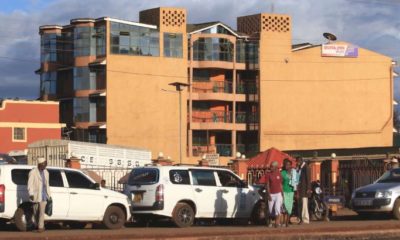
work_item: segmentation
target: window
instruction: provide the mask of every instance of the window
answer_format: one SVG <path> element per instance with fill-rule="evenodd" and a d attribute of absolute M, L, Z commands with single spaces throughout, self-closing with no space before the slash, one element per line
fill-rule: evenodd
<path fill-rule="evenodd" d="M 28 180 L 30 169 L 14 169 L 11 171 L 12 179 L 13 183 L 17 185 L 27 185 L 28 181 Z"/>
<path fill-rule="evenodd" d="M 193 81 L 198 82 L 209 82 L 210 80 L 210 71 L 206 69 L 193 69 Z"/>
<path fill-rule="evenodd" d="M 88 67 L 75 67 L 74 70 L 74 90 L 95 90 L 96 88 L 96 72 L 92 72 Z"/>
<path fill-rule="evenodd" d="M 95 28 L 96 33 L 95 38 L 96 36 L 96 54 L 97 56 L 101 56 L 106 54 L 106 41 L 105 43 L 106 30 L 105 26 L 99 26 Z"/>
<path fill-rule="evenodd" d="M 92 189 L 93 189 L 94 183 L 92 182 L 85 176 L 82 173 L 78 172 L 71 171 L 67 171 L 65 172 L 67 179 L 68 183 L 70 188 Z"/>
<path fill-rule="evenodd" d="M 220 181 L 222 187 L 234 187 L 238 188 L 243 187 L 243 185 L 242 181 L 233 174 L 227 171 L 217 171 L 218 177 Z"/>
<path fill-rule="evenodd" d="M 74 30 L 74 57 L 95 55 L 96 51 L 96 38 L 91 36 L 96 35 L 96 33 L 93 27 L 76 27 Z"/>
<path fill-rule="evenodd" d="M 191 173 L 192 173 L 193 185 L 213 186 L 216 186 L 216 181 L 214 175 L 214 171 L 206 170 L 192 170 Z"/>
<path fill-rule="evenodd" d="M 17 128 L 13 128 L 13 141 L 26 141 L 26 128 L 22 128 L 16 127 Z"/>
<path fill-rule="evenodd" d="M 159 171 L 158 169 L 148 168 L 136 168 L 138 169 L 133 169 L 129 177 L 128 184 L 131 185 L 149 185 L 157 183 L 159 179 Z"/>
<path fill-rule="evenodd" d="M 50 169 L 48 170 L 49 174 L 49 185 L 52 187 L 64 187 L 63 179 L 62 178 L 61 171 L 59 170 L 50 170 Z"/>
<path fill-rule="evenodd" d="M 221 38 L 200 38 L 194 42 L 193 47 L 193 59 L 196 61 L 222 61 L 233 62 L 233 43 L 227 39 Z"/>
<path fill-rule="evenodd" d="M 111 48 L 111 53 L 116 54 L 136 55 L 145 56 L 160 56 L 159 49 L 159 34 L 158 30 L 139 26 L 125 24 L 119 23 L 111 22 L 111 32 L 110 36 Z"/>
<path fill-rule="evenodd" d="M 190 185 L 190 183 L 189 172 L 186 170 L 170 170 L 169 175 L 170 177 L 170 181 L 174 184 L 186 185 Z"/>
<path fill-rule="evenodd" d="M 182 34 L 172 33 L 164 33 L 164 57 L 182 58 L 183 56 L 183 51 Z"/>
<path fill-rule="evenodd" d="M 41 38 L 41 62 L 56 62 L 57 60 L 57 39 L 61 36 L 55 33 L 51 33 L 49 34 L 43 34 Z"/>
<path fill-rule="evenodd" d="M 41 93 L 44 94 L 56 94 L 57 84 L 56 86 L 57 78 L 57 72 L 45 72 L 41 74 L 41 83 L 40 81 L 41 87 Z"/>

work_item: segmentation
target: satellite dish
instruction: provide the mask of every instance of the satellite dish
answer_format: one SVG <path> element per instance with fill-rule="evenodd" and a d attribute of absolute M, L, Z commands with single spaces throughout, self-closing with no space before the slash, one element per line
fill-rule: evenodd
<path fill-rule="evenodd" d="M 323 36 L 330 41 L 336 41 L 337 39 L 337 38 L 334 34 L 326 32 L 327 33 L 323 33 Z"/>

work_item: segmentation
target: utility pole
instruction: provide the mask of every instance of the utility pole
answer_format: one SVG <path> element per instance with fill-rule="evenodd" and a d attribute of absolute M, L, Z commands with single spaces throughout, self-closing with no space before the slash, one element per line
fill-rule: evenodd
<path fill-rule="evenodd" d="M 179 163 L 182 164 L 182 101 L 181 92 L 183 91 L 184 87 L 188 87 L 189 85 L 189 84 L 178 82 L 174 82 L 169 84 L 169 85 L 174 86 L 176 87 L 176 91 L 178 91 L 179 95 Z"/>

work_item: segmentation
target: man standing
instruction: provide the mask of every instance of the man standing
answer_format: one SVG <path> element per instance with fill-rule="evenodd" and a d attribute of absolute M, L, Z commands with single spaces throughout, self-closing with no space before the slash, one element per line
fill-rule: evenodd
<path fill-rule="evenodd" d="M 301 214 L 300 218 L 302 223 L 309 224 L 310 219 L 309 221 L 308 202 L 308 197 L 311 192 L 311 175 L 310 170 L 307 163 L 303 161 L 302 157 L 298 157 L 297 156 L 296 161 L 299 167 L 298 171 L 300 175 L 299 183 L 298 188 L 298 196 L 300 204 L 299 205 L 300 209 L 299 213 Z"/>
<path fill-rule="evenodd" d="M 265 186 L 270 216 L 273 216 L 275 219 L 275 227 L 279 227 L 280 225 L 280 218 L 282 205 L 283 201 L 282 182 L 282 178 L 278 168 L 278 163 L 277 161 L 273 161 L 271 165 L 271 172 L 266 174 L 266 181 Z"/>
<path fill-rule="evenodd" d="M 51 197 L 49 185 L 49 174 L 47 170 L 46 171 L 47 161 L 43 158 L 38 158 L 38 165 L 29 172 L 28 185 L 28 190 L 30 199 L 33 203 L 33 219 L 34 223 L 38 226 L 38 232 L 44 232 L 44 218 L 45 210 L 47 202 Z"/>

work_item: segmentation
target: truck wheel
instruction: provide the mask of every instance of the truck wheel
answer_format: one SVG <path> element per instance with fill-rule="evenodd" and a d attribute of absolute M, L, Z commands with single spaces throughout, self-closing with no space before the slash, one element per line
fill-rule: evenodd
<path fill-rule="evenodd" d="M 178 203 L 175 207 L 172 214 L 172 219 L 176 226 L 182 228 L 189 227 L 193 225 L 194 219 L 194 211 L 191 206 L 185 203 Z"/>
<path fill-rule="evenodd" d="M 393 210 L 393 214 L 395 218 L 395 219 L 400 220 L 400 199 L 397 199 L 394 204 Z"/>
<path fill-rule="evenodd" d="M 107 229 L 119 229 L 123 227 L 126 221 L 126 218 L 124 210 L 119 207 L 115 206 L 109 206 L 106 211 L 103 219 L 103 223 Z"/>
<path fill-rule="evenodd" d="M 20 208 L 17 209 L 14 215 L 14 221 L 16 228 L 20 231 L 27 231 L 28 229 L 28 218 L 26 214 L 24 209 L 20 207 Z"/>

